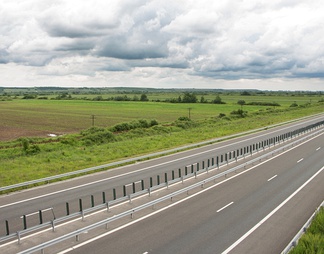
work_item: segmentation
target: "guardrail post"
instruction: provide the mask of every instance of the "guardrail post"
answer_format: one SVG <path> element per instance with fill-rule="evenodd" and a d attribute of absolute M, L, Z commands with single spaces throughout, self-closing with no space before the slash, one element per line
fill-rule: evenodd
<path fill-rule="evenodd" d="M 205 161 L 202 161 L 202 169 L 205 169 Z"/>
<path fill-rule="evenodd" d="M 108 213 L 110 210 L 109 202 L 106 203 L 107 211 Z"/>
<path fill-rule="evenodd" d="M 214 166 L 214 156 L 212 159 L 212 166 Z"/>
<path fill-rule="evenodd" d="M 21 240 L 20 231 L 17 231 L 17 233 L 18 245 L 22 244 L 21 243 Z"/>
<path fill-rule="evenodd" d="M 165 171 L 165 183 L 169 182 L 168 181 L 167 171 L 166 173 Z"/>
<path fill-rule="evenodd" d="M 39 210 L 39 216 L 40 224 L 44 224 L 43 223 L 42 210 Z"/>
<path fill-rule="evenodd" d="M 70 203 L 66 202 L 66 214 L 69 215 L 70 215 L 69 204 Z"/>
<path fill-rule="evenodd" d="M 197 167 L 196 171 L 198 172 L 200 170 L 199 161 L 197 164 Z"/>
<path fill-rule="evenodd" d="M 124 196 L 123 194 L 124 198 L 126 195 L 126 187 L 127 186 L 123 185 L 123 192 Z"/>
<path fill-rule="evenodd" d="M 136 191 L 135 181 L 134 183 L 133 181 L 132 185 L 133 193 L 137 192 Z"/>
<path fill-rule="evenodd" d="M 192 163 L 191 168 L 191 173 L 195 172 L 194 171 L 194 165 Z"/>
<path fill-rule="evenodd" d="M 185 170 L 185 177 L 188 173 L 188 169 L 186 165 Z"/>
<path fill-rule="evenodd" d="M 210 165 L 210 159 L 208 159 L 207 162 L 207 166 L 209 169 Z"/>
<path fill-rule="evenodd" d="M 141 180 L 141 185 L 143 191 L 144 189 L 144 180 Z"/>
<path fill-rule="evenodd" d="M 176 179 L 175 178 L 175 173 L 173 169 L 172 171 L 172 180 Z"/>
<path fill-rule="evenodd" d="M 157 175 L 157 185 L 160 185 L 160 175 Z"/>
<path fill-rule="evenodd" d="M 27 219 L 26 215 L 23 215 L 23 221 L 24 229 L 27 229 Z"/>
<path fill-rule="evenodd" d="M 83 211 L 82 203 L 82 199 L 79 199 L 79 204 L 80 212 Z"/>
<path fill-rule="evenodd" d="M 178 170 L 179 176 L 180 179 L 181 177 L 181 168 L 179 168 Z"/>
<path fill-rule="evenodd" d="M 91 206 L 94 207 L 95 206 L 94 201 L 94 197 L 95 196 L 91 195 Z"/>
<path fill-rule="evenodd" d="M 116 190 L 117 189 L 113 188 L 113 200 L 116 200 Z"/>
<path fill-rule="evenodd" d="M 52 228 L 52 232 L 55 232 L 55 221 L 53 219 L 51 222 Z"/>
<path fill-rule="evenodd" d="M 6 227 L 6 235 L 9 235 L 10 233 L 9 228 L 9 224 L 8 220 L 5 221 Z"/>
<path fill-rule="evenodd" d="M 150 177 L 150 188 L 154 187 L 153 186 L 153 179 L 154 178 Z"/>
<path fill-rule="evenodd" d="M 105 192 L 102 192 L 103 205 L 105 202 L 106 204 L 106 196 Z"/>

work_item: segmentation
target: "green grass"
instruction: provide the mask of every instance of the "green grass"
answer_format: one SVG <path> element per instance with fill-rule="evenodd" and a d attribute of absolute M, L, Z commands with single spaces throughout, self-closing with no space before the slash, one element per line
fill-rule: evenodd
<path fill-rule="evenodd" d="M 323 254 L 324 252 L 324 208 L 322 207 L 319 212 L 314 219 L 304 235 L 301 238 L 298 242 L 297 246 L 290 251 L 289 254 Z"/>
<path fill-rule="evenodd" d="M 185 129 L 178 127 L 176 121 L 165 122 L 148 129 L 138 129 L 123 133 L 115 134 L 116 141 L 100 144 L 85 144 L 80 134 L 67 135 L 56 139 L 59 142 L 39 144 L 40 152 L 33 154 L 27 154 L 22 147 L 15 147 L 0 150 L 0 186 L 4 186 L 72 171 L 107 163 L 114 161 L 175 147 L 245 131 L 305 116 L 323 112 L 323 105 L 314 105 L 303 108 L 281 109 L 249 112 L 247 118 L 227 117 L 221 118 L 215 117 L 218 105 L 197 105 L 191 106 L 204 113 L 204 117 L 192 121 L 195 127 Z M 163 114 L 166 120 L 173 113 L 171 119 L 175 120 L 183 114 L 179 112 L 182 108 L 185 112 L 188 105 L 160 104 L 154 107 L 154 103 L 141 103 L 146 112 L 145 116 L 155 116 L 158 107 L 162 107 L 160 113 L 156 118 L 163 119 L 162 111 L 169 112 Z M 63 115 L 68 113 L 72 115 L 76 112 L 84 112 L 90 104 L 85 101 L 77 102 L 64 102 L 65 107 L 70 104 L 70 108 L 65 110 L 59 102 L 53 102 L 58 108 L 53 107 L 53 103 L 47 106 L 46 110 L 58 114 L 59 110 Z M 111 103 L 91 103 L 91 110 L 99 110 Z M 1 142 L 0 146 L 11 146 L 22 143 L 19 139 L 9 142 Z M 135 116 L 136 111 L 129 106 L 135 103 L 120 103 L 119 108 L 130 109 Z M 33 114 L 23 108 L 23 103 L 20 109 L 30 116 L 37 115 L 37 110 Z M 26 105 L 37 105 L 38 101 L 28 101 Z M 43 119 L 44 128 L 49 124 L 48 119 Z M 115 112 L 119 115 L 131 113 L 121 112 Z M 218 106 L 224 110 L 224 105 Z M 91 125 L 85 125 L 83 130 Z M 77 107 L 84 104 L 82 109 Z M 38 138 L 33 141 L 40 141 Z M 151 110 L 152 115 L 148 114 Z"/>

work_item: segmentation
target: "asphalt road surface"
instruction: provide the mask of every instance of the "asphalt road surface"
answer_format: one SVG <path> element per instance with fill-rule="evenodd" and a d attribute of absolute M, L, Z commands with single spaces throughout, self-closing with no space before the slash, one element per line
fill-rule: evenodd
<path fill-rule="evenodd" d="M 204 161 L 214 156 L 249 145 L 253 143 L 268 139 L 311 124 L 323 120 L 324 115 L 279 127 L 242 137 L 171 155 L 148 161 L 138 163 L 71 180 L 48 185 L 28 190 L 0 196 L 0 232 L 3 236 L 5 230 L 4 221 L 9 220 L 11 228 L 22 227 L 21 215 L 34 214 L 37 221 L 37 211 L 43 209 L 53 207 L 56 217 L 63 216 L 65 212 L 65 203 L 69 202 L 75 206 L 71 206 L 71 213 L 78 210 L 77 202 L 79 198 L 87 200 L 87 204 L 83 204 L 89 206 L 91 193 L 100 196 L 103 191 L 111 193 L 112 188 L 121 188 L 122 185 L 161 174 L 167 171 L 176 170 L 191 164 Z M 52 219 L 53 215 L 49 209 L 44 215 L 44 219 Z M 279 180 L 276 175 L 271 181 Z M 229 201 L 234 203 L 228 206 L 238 205 L 233 201 Z M 96 202 L 100 202 L 100 198 L 96 198 Z M 323 166 L 323 161 L 319 161 Z M 304 163 L 303 159 L 300 163 Z M 323 151 L 322 149 L 317 151 Z M 320 138 L 318 139 L 324 141 Z"/>
<path fill-rule="evenodd" d="M 313 139 L 242 174 L 238 174 L 215 186 L 202 190 L 200 194 L 174 204 L 168 208 L 134 224 L 102 237 L 81 246 L 77 246 L 69 253 L 160 253 L 280 253 L 323 200 L 324 196 L 324 174 L 323 170 L 324 162 L 324 134 Z"/>

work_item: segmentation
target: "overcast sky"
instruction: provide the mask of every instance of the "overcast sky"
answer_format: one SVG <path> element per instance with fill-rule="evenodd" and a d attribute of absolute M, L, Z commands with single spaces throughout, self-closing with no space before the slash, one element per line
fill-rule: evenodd
<path fill-rule="evenodd" d="M 285 90 L 307 90 L 324 91 L 324 0 L 223 0 L 219 1 L 201 0 L 154 0 L 150 1 L 134 0 L 0 0 L 0 86 L 10 87 L 14 86 L 111 87 L 118 86 L 164 88 L 203 88 Z"/>

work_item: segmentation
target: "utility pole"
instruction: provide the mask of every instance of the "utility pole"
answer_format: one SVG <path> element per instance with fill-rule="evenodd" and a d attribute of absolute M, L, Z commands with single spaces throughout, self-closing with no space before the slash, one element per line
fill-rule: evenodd
<path fill-rule="evenodd" d="M 94 127 L 94 125 L 95 115 L 93 115 L 91 116 L 92 120 L 92 127 Z"/>
<path fill-rule="evenodd" d="M 193 108 L 188 108 L 189 112 L 189 119 L 191 119 L 191 109 Z"/>

